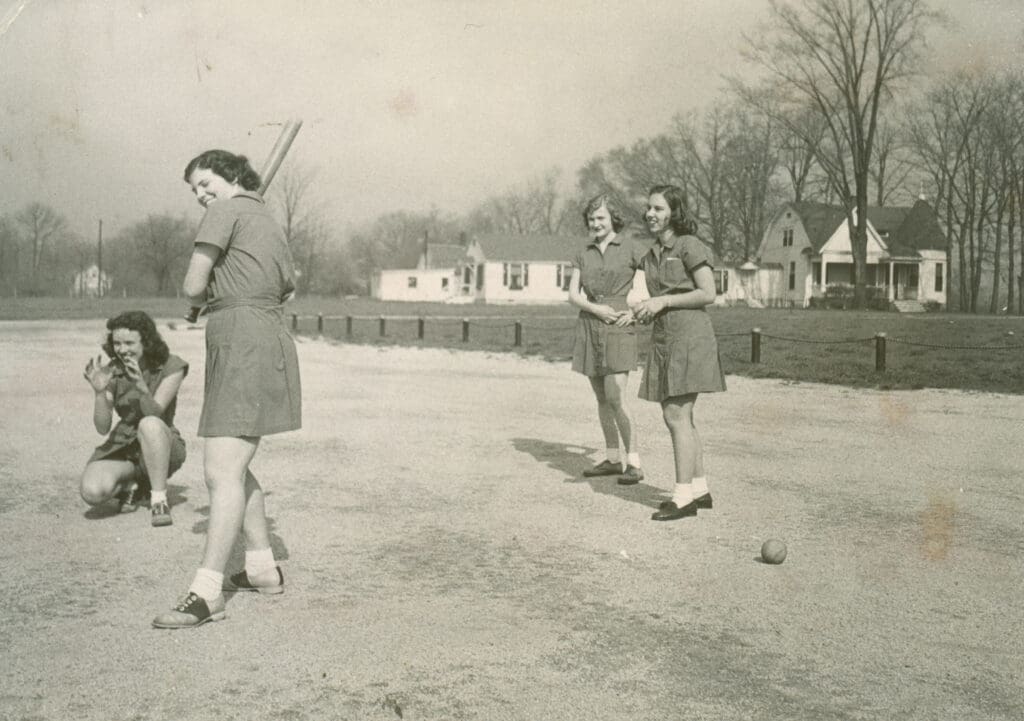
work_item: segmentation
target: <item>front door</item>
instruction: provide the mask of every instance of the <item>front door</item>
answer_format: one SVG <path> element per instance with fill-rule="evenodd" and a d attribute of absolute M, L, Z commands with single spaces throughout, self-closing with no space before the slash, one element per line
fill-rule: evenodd
<path fill-rule="evenodd" d="M 918 296 L 919 270 L 917 264 L 894 264 L 894 298 L 897 300 L 916 300 Z"/>

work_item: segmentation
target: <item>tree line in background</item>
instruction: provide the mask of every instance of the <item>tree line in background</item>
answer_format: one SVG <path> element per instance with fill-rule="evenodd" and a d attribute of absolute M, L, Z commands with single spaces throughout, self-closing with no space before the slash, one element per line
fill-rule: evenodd
<path fill-rule="evenodd" d="M 732 79 L 712 107 L 677 114 L 663 132 L 594 156 L 577 171 L 573 191 L 561 191 L 561 169 L 547 168 L 534 178 L 486 199 L 467 213 L 392 211 L 358 227 L 340 230 L 329 222 L 326 204 L 316 194 L 316 169 L 293 163 L 283 170 L 270 198 L 296 258 L 300 293 L 365 294 L 371 274 L 382 268 L 415 266 L 425 239 L 456 243 L 481 233 L 581 235 L 584 231 L 579 211 L 586 199 L 602 191 L 615 195 L 640 226 L 647 190 L 654 184 L 673 183 L 686 189 L 704 238 L 721 258 L 734 263 L 754 258 L 773 211 L 785 202 L 812 200 L 843 206 L 853 229 L 854 281 L 860 298 L 864 297 L 868 205 L 910 205 L 921 195 L 935 208 L 947 238 L 947 261 L 952 273 L 950 310 L 1024 313 L 1024 72 L 1018 69 L 957 72 L 932 79 L 922 75 L 928 30 L 947 21 L 920 0 L 801 0 L 800 4 L 775 2 L 756 38 L 746 38 L 745 54 L 755 72 L 753 79 Z M 96 261 L 97 242 L 73 233 L 56 209 L 35 202 L 0 218 L 0 293 L 68 293 L 75 274 Z M 173 294 L 183 274 L 195 228 L 187 219 L 153 214 L 104 242 L 104 269 L 129 294 Z"/>

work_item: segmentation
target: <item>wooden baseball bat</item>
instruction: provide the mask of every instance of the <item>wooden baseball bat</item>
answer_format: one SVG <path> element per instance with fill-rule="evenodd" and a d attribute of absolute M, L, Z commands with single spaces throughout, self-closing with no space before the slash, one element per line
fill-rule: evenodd
<path fill-rule="evenodd" d="M 286 122 L 263 167 L 261 174 L 261 184 L 258 191 L 261 196 L 265 194 L 282 163 L 302 125 L 302 119 L 294 119 Z M 184 317 L 190 323 L 195 323 L 204 311 L 204 307 L 192 306 Z"/>

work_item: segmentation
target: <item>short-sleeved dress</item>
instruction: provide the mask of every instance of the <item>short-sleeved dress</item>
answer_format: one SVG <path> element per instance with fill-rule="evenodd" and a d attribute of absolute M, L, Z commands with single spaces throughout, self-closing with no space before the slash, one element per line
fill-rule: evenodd
<path fill-rule="evenodd" d="M 286 295 L 294 289 L 294 265 L 284 234 L 258 193 L 244 192 L 210 204 L 200 224 L 194 243 L 215 245 L 221 252 L 212 269 L 208 290 L 208 319 L 206 327 L 206 364 L 203 402 L 198 431 L 200 437 L 257 437 L 301 428 L 301 390 L 296 347 L 284 321 L 283 303 Z"/>
<path fill-rule="evenodd" d="M 574 260 L 574 268 L 579 269 L 581 290 L 590 301 L 607 305 L 618 311 L 627 310 L 626 297 L 632 286 L 633 277 L 646 251 L 645 246 L 635 239 L 617 235 L 610 240 L 602 254 L 597 241 L 590 241 L 578 252 Z M 581 309 L 576 323 L 573 354 L 573 370 L 589 377 L 634 371 L 637 367 L 638 361 L 636 329 L 634 325 L 620 327 L 606 323 L 590 312 Z"/>
<path fill-rule="evenodd" d="M 135 464 L 138 471 L 146 477 L 146 469 L 141 457 L 141 449 L 137 437 L 138 424 L 146 414 L 140 406 L 141 393 L 130 379 L 122 375 L 115 375 L 110 388 L 113 399 L 113 404 L 119 420 L 104 443 L 97 447 L 88 462 L 100 460 L 126 460 Z M 186 460 L 186 446 L 179 432 L 173 425 L 177 400 L 175 396 L 159 416 L 172 432 L 168 476 L 177 471 Z M 182 359 L 172 353 L 163 365 L 154 369 L 140 369 L 151 394 L 155 391 L 165 378 L 182 370 L 187 376 L 189 365 Z"/>
<path fill-rule="evenodd" d="M 705 309 L 668 308 L 654 318 L 652 330 L 652 345 L 639 391 L 639 398 L 660 402 L 670 397 L 689 394 L 724 391 L 725 385 L 716 338 L 710 318 Z M 659 239 L 643 258 L 640 268 L 645 274 L 647 287 L 651 297 L 692 291 L 697 288 L 692 273 L 701 265 L 712 266 L 713 255 L 696 236 L 673 237 L 666 245 Z"/>

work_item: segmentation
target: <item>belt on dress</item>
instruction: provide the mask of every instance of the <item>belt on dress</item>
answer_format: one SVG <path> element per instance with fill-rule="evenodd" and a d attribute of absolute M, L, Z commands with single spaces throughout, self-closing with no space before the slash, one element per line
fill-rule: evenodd
<path fill-rule="evenodd" d="M 260 310 L 273 311 L 283 311 L 283 303 L 273 301 L 261 298 L 240 298 L 228 297 L 213 300 L 208 305 L 208 312 L 213 312 L 242 307 L 252 308 Z"/>

